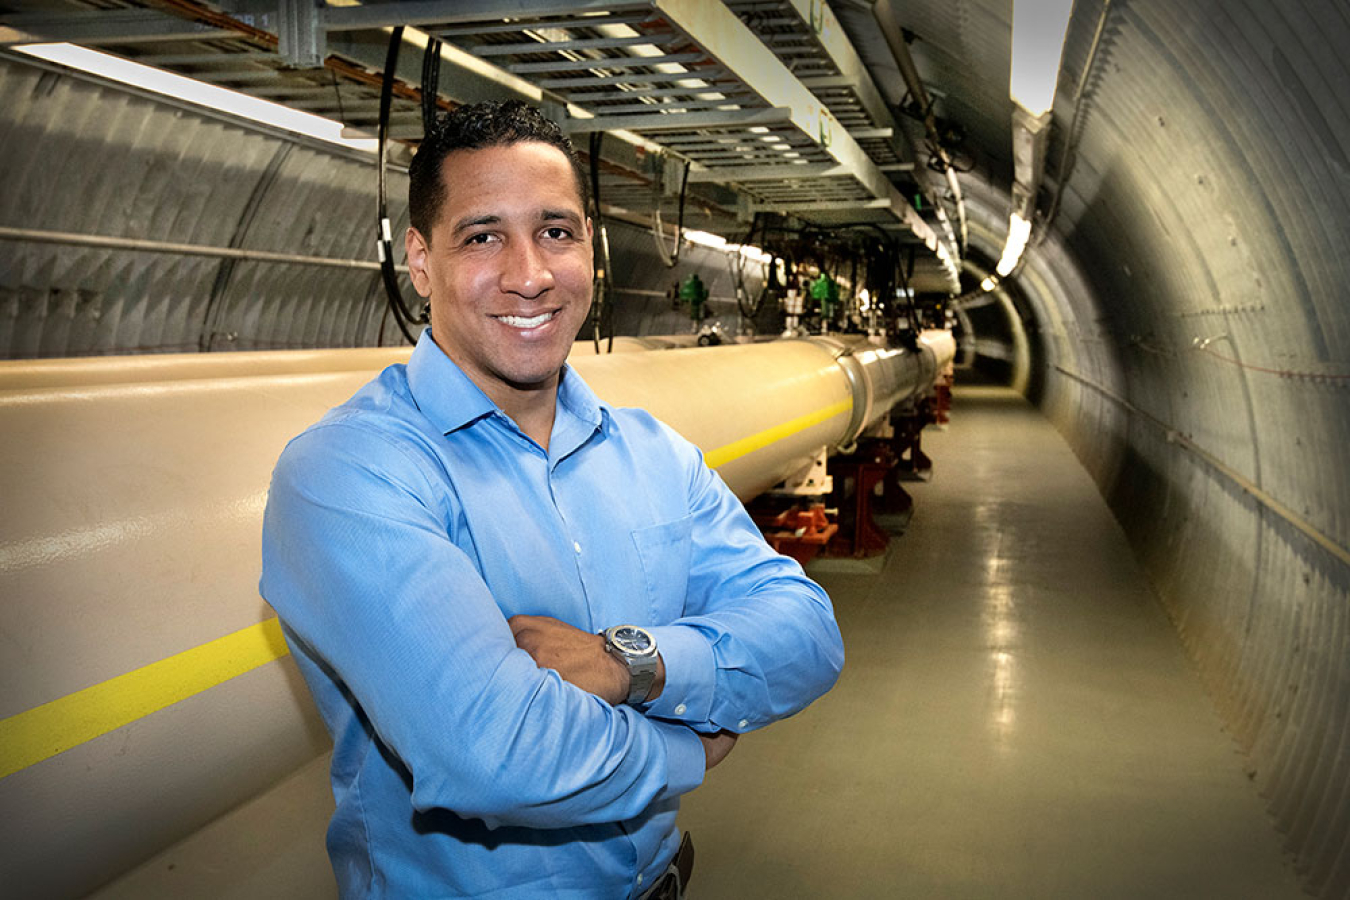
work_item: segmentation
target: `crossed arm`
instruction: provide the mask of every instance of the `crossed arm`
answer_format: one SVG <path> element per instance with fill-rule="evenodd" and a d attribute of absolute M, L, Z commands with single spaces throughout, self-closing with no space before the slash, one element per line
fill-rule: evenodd
<path fill-rule="evenodd" d="M 630 819 L 656 801 L 686 793 L 733 748 L 734 736 L 796 712 L 831 686 L 842 662 L 842 648 L 827 597 L 790 562 L 770 552 L 735 499 L 690 448 L 685 450 L 690 515 L 684 520 L 687 585 L 682 618 L 650 626 L 664 652 L 661 693 L 638 709 L 627 707 L 628 671 L 605 652 L 602 637 L 545 617 L 515 617 L 508 623 L 470 556 L 447 540 L 448 499 L 414 453 L 382 434 L 346 427 L 322 442 L 313 434 L 293 442 L 277 467 L 264 528 L 263 592 L 282 618 L 331 729 L 358 753 L 363 734 L 376 736 L 413 776 L 413 807 L 443 807 L 490 823 L 545 828 Z"/>
<path fill-rule="evenodd" d="M 626 667 L 604 649 L 604 637 L 598 634 L 590 634 L 552 617 L 517 615 L 507 619 L 517 645 L 528 653 L 541 668 L 553 669 L 566 681 L 599 697 L 614 706 L 624 703 L 629 691 L 630 676 Z M 711 734 L 696 733 L 702 743 L 706 759 L 706 769 L 712 769 L 729 754 L 738 736 L 733 732 L 722 731 Z M 664 661 L 658 654 L 658 669 L 649 700 L 659 697 L 664 687 L 666 674 Z"/>

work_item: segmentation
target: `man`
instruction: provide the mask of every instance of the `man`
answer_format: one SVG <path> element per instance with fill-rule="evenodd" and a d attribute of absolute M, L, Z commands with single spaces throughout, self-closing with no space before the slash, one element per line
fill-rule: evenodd
<path fill-rule="evenodd" d="M 674 897 L 677 801 L 729 752 L 736 736 L 801 709 L 832 685 L 842 664 L 842 646 L 828 599 L 795 563 L 769 550 L 741 506 L 693 447 L 644 412 L 604 405 L 563 362 L 592 301 L 592 234 L 579 164 L 559 128 L 522 103 L 459 108 L 423 143 L 411 167 L 407 254 L 413 285 L 431 304 L 431 321 L 406 366 L 393 366 L 287 446 L 275 471 L 265 519 L 262 593 L 280 614 L 288 641 L 335 741 L 331 778 L 337 803 L 327 842 L 343 897 L 633 898 L 658 889 Z"/>

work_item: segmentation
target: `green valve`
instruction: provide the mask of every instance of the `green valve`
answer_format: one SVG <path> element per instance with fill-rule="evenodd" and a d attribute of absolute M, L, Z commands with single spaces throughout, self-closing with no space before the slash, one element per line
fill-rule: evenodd
<path fill-rule="evenodd" d="M 706 287 L 699 277 L 697 273 L 693 273 L 681 282 L 679 288 L 679 299 L 688 305 L 691 319 L 699 322 L 703 317 L 703 305 L 708 298 L 708 292 Z"/>
<path fill-rule="evenodd" d="M 814 300 L 833 303 L 837 302 L 839 298 L 839 286 L 837 282 L 824 273 L 810 284 L 810 295 Z"/>
<path fill-rule="evenodd" d="M 827 275 L 823 273 L 810 284 L 809 290 L 811 298 L 817 301 L 822 318 L 827 321 L 832 321 L 835 317 L 839 304 L 839 286 L 837 282 Z"/>

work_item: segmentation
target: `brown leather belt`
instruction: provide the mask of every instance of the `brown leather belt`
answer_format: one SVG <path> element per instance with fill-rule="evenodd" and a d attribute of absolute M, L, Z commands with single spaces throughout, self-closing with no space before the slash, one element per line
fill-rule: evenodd
<path fill-rule="evenodd" d="M 691 875 L 694 861 L 694 850 L 689 833 L 685 832 L 678 850 L 665 872 L 650 889 L 641 895 L 639 900 L 679 900 L 683 897 Z"/>

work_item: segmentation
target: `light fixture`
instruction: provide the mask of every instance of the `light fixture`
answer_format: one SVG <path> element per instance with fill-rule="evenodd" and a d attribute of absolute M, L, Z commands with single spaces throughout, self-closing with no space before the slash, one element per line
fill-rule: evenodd
<path fill-rule="evenodd" d="M 726 239 L 718 235 L 702 231 L 694 230 L 689 230 L 684 232 L 683 238 L 692 243 L 697 244 L 715 249 L 724 249 L 727 245 Z"/>
<path fill-rule="evenodd" d="M 996 275 L 992 275 L 985 278 L 980 284 L 981 289 L 986 292 L 992 291 L 999 284 L 999 279 Z"/>
<path fill-rule="evenodd" d="M 1006 277 L 1016 268 L 1029 239 L 1031 227 L 1031 222 L 1014 212 L 1010 217 L 1009 231 L 1001 259 L 996 267 L 996 272 L 999 277 Z"/>
<path fill-rule="evenodd" d="M 762 264 L 769 264 L 773 259 L 772 255 L 767 253 L 757 246 L 749 245 L 740 245 L 735 248 L 740 255 L 749 260 Z M 729 245 L 728 250 L 734 245 Z"/>
<path fill-rule="evenodd" d="M 342 123 L 325 118 L 115 56 L 68 43 L 23 44 L 12 48 L 26 54 L 124 84 L 341 146 L 374 153 L 377 143 L 374 139 L 342 138 Z"/>
<path fill-rule="evenodd" d="M 1048 142 L 1053 103 L 1067 27 L 1072 9 L 1072 0 L 1013 0 L 1013 19 L 1011 41 L 1010 96 L 1014 103 L 1012 120 L 1013 132 L 1014 182 L 1012 188 L 1012 206 L 1008 236 L 996 270 L 998 277 L 1007 277 L 1017 266 L 1029 240 L 1037 197 L 1043 176 L 1045 148 Z"/>
<path fill-rule="evenodd" d="M 1073 0 L 1014 0 L 1013 7 L 1010 89 L 1011 98 L 1034 117 L 1051 110 L 1065 37 Z"/>

